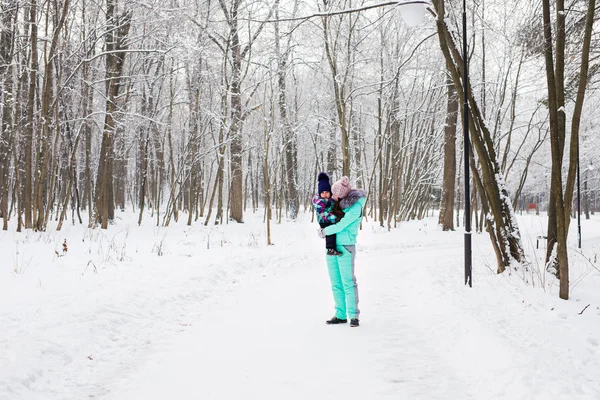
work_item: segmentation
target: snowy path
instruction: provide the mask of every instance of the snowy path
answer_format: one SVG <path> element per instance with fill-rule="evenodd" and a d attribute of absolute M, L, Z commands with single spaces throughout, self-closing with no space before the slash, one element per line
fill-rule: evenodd
<path fill-rule="evenodd" d="M 387 233 L 367 224 L 360 234 L 357 273 L 360 293 L 361 327 L 327 326 L 323 322 L 334 313 L 321 245 L 310 223 L 294 227 L 275 226 L 276 247 L 255 246 L 256 230 L 247 224 L 227 242 L 213 232 L 204 237 L 202 232 L 156 232 L 152 238 L 127 239 L 131 262 L 105 267 L 98 274 L 82 273 L 81 262 L 60 258 L 64 265 L 43 266 L 49 276 L 33 271 L 12 283 L 13 297 L 0 306 L 0 400 L 64 400 L 89 398 L 106 400 L 199 399 L 462 399 L 600 399 L 600 312 L 597 303 L 580 316 L 583 305 L 575 298 L 568 302 L 524 286 L 521 278 L 505 275 L 498 277 L 486 268 L 490 253 L 485 235 L 475 235 L 475 288 L 466 289 L 462 282 L 462 233 L 443 233 L 421 222 Z M 157 237 L 165 241 L 166 255 L 156 258 L 135 255 L 149 253 Z M 202 237 L 222 245 L 206 252 Z"/>
<path fill-rule="evenodd" d="M 263 399 L 295 399 L 339 397 L 344 398 L 396 398 L 402 393 L 409 395 L 423 394 L 425 388 L 433 389 L 430 398 L 443 398 L 445 390 L 457 391 L 467 383 L 446 369 L 447 363 L 443 362 L 443 344 L 435 341 L 419 324 L 412 324 L 408 304 L 403 304 L 407 285 L 412 286 L 410 275 L 408 281 L 387 275 L 386 288 L 379 288 L 381 281 L 370 281 L 367 274 L 359 274 L 361 294 L 366 300 L 362 303 L 363 325 L 358 329 L 351 329 L 347 326 L 325 326 L 324 320 L 331 312 L 331 298 L 323 265 L 313 258 L 292 264 L 289 272 L 267 278 L 224 299 L 190 329 L 178 337 L 173 346 L 168 346 L 147 365 L 135 374 L 126 391 L 109 396 L 115 399 L 135 398 L 146 399 L 183 398 L 232 399 L 242 398 Z"/>
<path fill-rule="evenodd" d="M 598 399 L 600 387 L 595 375 L 600 369 L 597 349 L 591 341 L 587 354 L 575 355 L 553 348 L 561 339 L 570 340 L 572 332 L 556 337 L 554 341 L 544 342 L 519 331 L 519 316 L 512 322 L 482 312 L 478 317 L 455 305 L 457 301 L 480 300 L 465 293 L 458 282 L 455 288 L 450 282 L 462 278 L 445 266 L 457 252 L 448 244 L 432 253 L 431 248 L 414 247 L 401 252 L 379 249 L 360 252 L 358 277 L 361 297 L 362 326 L 355 330 L 347 326 L 326 326 L 323 320 L 330 315 L 331 300 L 323 262 L 314 258 L 295 261 L 278 275 L 269 277 L 219 299 L 194 325 L 156 355 L 125 384 L 125 388 L 108 397 L 112 400 L 123 399 L 313 399 L 397 399 L 401 398 L 442 399 L 454 398 L 467 399 Z M 579 370 L 579 355 L 588 368 Z M 573 382 L 573 368 L 580 371 Z M 502 301 L 489 299 L 499 308 Z"/>

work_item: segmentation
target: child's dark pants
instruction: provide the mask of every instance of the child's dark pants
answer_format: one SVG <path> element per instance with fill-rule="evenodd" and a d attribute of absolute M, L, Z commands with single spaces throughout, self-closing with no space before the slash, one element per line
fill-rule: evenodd
<path fill-rule="evenodd" d="M 327 235 L 325 239 L 326 243 L 326 248 L 328 249 L 332 249 L 337 250 L 336 241 L 336 235 L 334 234 L 332 235 Z M 333 225 L 333 223 L 329 222 L 323 222 L 318 224 L 321 226 L 319 227 L 324 228 L 328 226 Z"/>

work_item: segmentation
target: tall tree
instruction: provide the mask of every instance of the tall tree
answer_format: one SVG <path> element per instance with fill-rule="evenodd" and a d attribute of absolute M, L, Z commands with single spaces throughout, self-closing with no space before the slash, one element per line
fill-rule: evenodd
<path fill-rule="evenodd" d="M 278 101 L 279 111 L 282 122 L 283 137 L 285 158 L 285 164 L 286 186 L 290 212 L 290 216 L 294 221 L 297 216 L 299 205 L 296 177 L 297 173 L 297 148 L 295 131 L 292 126 L 287 96 L 286 79 L 288 72 L 289 60 L 292 48 L 290 43 L 292 35 L 288 35 L 287 47 L 283 51 L 281 48 L 280 28 L 279 30 L 280 22 L 275 22 L 275 47 L 277 62 Z M 276 1 L 275 14 L 275 20 L 279 21 L 279 1 Z M 297 2 L 295 2 L 294 8 L 296 8 Z"/>
<path fill-rule="evenodd" d="M 463 74 L 463 58 L 456 47 L 454 35 L 447 24 L 445 8 L 445 0 L 435 0 L 434 5 L 437 16 L 436 21 L 437 30 L 440 46 L 453 80 L 462 105 L 468 92 L 467 100 L 469 105 L 469 131 L 473 147 L 477 153 L 479 169 L 474 166 L 473 157 L 471 157 L 471 169 L 478 189 L 492 217 L 486 219 L 487 229 L 496 254 L 498 274 L 502 272 L 514 261 L 521 263 L 526 261 L 517 223 L 512 206 L 497 159 L 492 137 L 482 116 L 478 104 L 473 96 L 472 88 L 464 86 L 461 78 Z"/>
<path fill-rule="evenodd" d="M 353 36 L 359 20 L 359 15 L 354 16 L 350 14 L 331 17 L 326 15 L 322 17 L 322 25 L 326 58 L 330 68 L 337 122 L 337 127 L 340 131 L 341 139 L 342 167 L 342 175 L 350 176 L 351 159 L 350 136 L 350 122 L 352 118 L 349 105 L 351 101 L 347 94 L 352 90 L 351 83 L 353 48 Z M 323 0 L 323 12 L 332 11 L 332 2 L 328 0 Z M 342 7 L 353 7 L 352 2 L 333 3 Z"/>
<path fill-rule="evenodd" d="M 51 106 L 54 101 L 54 73 L 59 39 L 69 10 L 70 0 L 65 0 L 62 5 L 62 9 L 59 14 L 59 6 L 57 1 L 53 1 L 48 7 L 53 6 L 55 14 L 55 21 L 49 50 L 45 57 L 45 62 L 42 91 L 41 114 L 42 119 L 41 126 L 41 134 L 38 145 L 39 149 L 37 153 L 35 176 L 34 199 L 34 209 L 37 213 L 35 224 L 37 230 L 45 230 L 47 217 L 46 206 L 51 200 L 51 195 L 46 198 L 46 193 L 53 190 L 52 184 L 48 184 L 47 179 L 48 175 L 52 173 L 50 163 L 51 156 L 50 145 L 53 141 L 51 123 L 54 119 L 55 124 L 58 125 L 53 116 L 53 110 Z M 58 139 L 58 134 L 53 142 L 57 143 Z"/>
<path fill-rule="evenodd" d="M 443 230 L 454 230 L 453 214 L 454 208 L 455 185 L 456 177 L 456 134 L 458 115 L 458 97 L 454 88 L 454 84 L 449 76 L 447 83 L 447 109 L 444 139 L 444 161 L 442 190 L 439 219 L 438 223 L 441 225 Z"/>
<path fill-rule="evenodd" d="M 254 33 L 248 32 L 249 39 L 246 44 L 242 44 L 240 8 L 244 5 L 242 0 L 232 0 L 231 5 L 228 7 L 224 0 L 220 0 L 219 3 L 228 23 L 228 38 L 226 44 L 217 44 L 223 49 L 227 48 L 230 55 L 231 74 L 229 78 L 230 119 L 229 132 L 231 163 L 230 218 L 239 223 L 243 222 L 243 142 L 242 134 L 243 122 L 249 111 L 244 109 L 244 104 L 242 100 L 242 86 L 244 74 L 244 62 L 250 54 L 253 45 L 265 26 L 265 22 L 260 23 Z M 270 19 L 274 9 L 272 6 L 265 20 Z M 213 41 L 218 42 L 213 36 Z"/>
<path fill-rule="evenodd" d="M 568 176 L 564 193 L 562 172 L 565 140 L 566 136 L 565 81 L 566 14 L 564 6 L 564 0 L 556 0 L 555 5 L 556 15 L 555 50 L 553 54 L 553 38 L 550 0 L 542 0 L 543 16 L 544 54 L 548 95 L 548 107 L 550 123 L 550 136 L 552 160 L 551 185 L 551 192 L 548 219 L 548 242 L 546 259 L 550 268 L 555 269 L 560 280 L 559 298 L 568 299 L 569 295 L 569 267 L 568 263 L 567 238 L 577 165 L 578 138 L 580 121 L 588 78 L 590 45 L 595 12 L 595 0 L 588 0 L 578 86 L 574 112 L 572 117 L 570 161 Z"/>
<path fill-rule="evenodd" d="M 96 183 L 96 222 L 101 223 L 102 229 L 107 229 L 109 220 L 114 219 L 113 161 L 114 144 L 113 144 L 117 121 L 118 97 L 123 85 L 123 73 L 126 51 L 128 47 L 128 35 L 131 24 L 131 10 L 126 10 L 119 14 L 116 9 L 116 0 L 107 0 L 107 30 L 105 42 L 106 52 L 106 81 L 105 85 L 106 93 L 106 111 L 104 123 L 99 165 Z"/>
<path fill-rule="evenodd" d="M 18 5 L 16 0 L 8 0 L 1 3 L 0 8 L 0 75 L 1 79 L 0 84 L 0 101 L 2 113 L 1 117 L 0 134 L 0 215 L 3 219 L 3 230 L 8 230 L 9 212 L 8 206 L 9 200 L 9 174 L 12 142 L 14 137 L 13 120 L 12 116 L 14 103 L 13 82 L 14 71 L 12 66 L 16 21 L 18 14 Z"/>
<path fill-rule="evenodd" d="M 25 165 L 24 190 L 23 199 L 24 205 L 23 209 L 25 216 L 25 228 L 29 229 L 33 227 L 33 203 L 32 199 L 33 193 L 33 149 L 35 125 L 36 121 L 35 115 L 36 111 L 36 95 L 38 75 L 38 56 L 37 47 L 38 35 L 37 12 L 37 0 L 31 0 L 29 8 L 29 18 L 27 22 L 30 27 L 30 41 L 31 45 L 30 56 L 29 82 L 27 102 L 27 112 L 25 131 L 24 159 Z"/>

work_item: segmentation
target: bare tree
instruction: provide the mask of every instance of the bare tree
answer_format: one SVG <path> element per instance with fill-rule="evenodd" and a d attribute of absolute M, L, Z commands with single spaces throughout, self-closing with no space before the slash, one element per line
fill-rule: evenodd
<path fill-rule="evenodd" d="M 491 218 L 486 219 L 487 228 L 496 254 L 498 269 L 499 273 L 503 272 L 514 260 L 519 263 L 526 261 L 517 223 L 497 159 L 491 135 L 481 114 L 478 105 L 473 96 L 473 92 L 469 86 L 467 99 L 470 112 L 469 124 L 471 140 L 478 156 L 477 160 L 480 168 L 481 178 L 477 168 L 471 167 L 479 192 L 484 196 L 485 202 L 491 214 Z M 449 69 L 462 104 L 464 104 L 465 94 L 465 88 L 461 79 L 462 73 L 463 58 L 457 50 L 454 37 L 447 25 L 444 0 L 436 0 L 434 5 L 437 16 L 436 21 L 438 36 L 441 49 Z"/>
<path fill-rule="evenodd" d="M 248 34 L 249 38 L 246 44 L 242 43 L 240 32 L 240 9 L 243 0 L 233 0 L 228 7 L 224 0 L 220 0 L 219 3 L 228 25 L 228 37 L 225 43 L 221 44 L 214 36 L 213 39 L 226 54 L 230 54 L 231 60 L 231 74 L 228 78 L 229 84 L 230 111 L 231 116 L 228 135 L 231 158 L 231 183 L 230 200 L 231 204 L 230 215 L 232 219 L 239 223 L 243 222 L 243 149 L 242 130 L 243 122 L 248 113 L 244 108 L 242 97 L 242 83 L 244 75 L 244 61 L 249 55 L 253 45 L 265 26 L 265 22 L 260 23 L 254 33 Z M 274 8 L 271 8 L 265 20 L 270 20 Z"/>
<path fill-rule="evenodd" d="M 352 42 L 354 32 L 360 16 L 344 15 L 332 17 L 326 16 L 322 16 L 322 25 L 324 40 L 325 52 L 331 73 L 331 83 L 333 87 L 335 106 L 337 118 L 337 125 L 340 131 L 341 137 L 342 169 L 342 174 L 346 176 L 350 176 L 351 157 L 350 138 L 350 121 L 348 92 L 351 91 L 351 84 L 350 80 L 352 68 L 351 64 L 352 54 Z M 327 0 L 323 0 L 323 11 L 330 11 L 331 3 Z M 347 23 L 347 30 L 344 32 L 341 27 Z M 350 4 L 342 2 L 341 7 L 345 6 Z M 345 59 L 345 63 L 341 61 Z"/>
<path fill-rule="evenodd" d="M 447 110 L 444 139 L 444 159 L 442 191 L 439 218 L 438 224 L 442 225 L 442 230 L 454 230 L 453 214 L 454 208 L 455 185 L 456 173 L 456 131 L 458 115 L 458 99 L 452 80 L 449 78 L 447 82 Z"/>
<path fill-rule="evenodd" d="M 29 229 L 33 227 L 33 149 L 33 144 L 35 125 L 35 108 L 38 73 L 38 59 L 37 46 L 38 36 L 37 13 L 37 0 L 32 0 L 29 7 L 29 18 L 27 22 L 31 29 L 30 38 L 31 47 L 30 58 L 29 81 L 27 104 L 27 117 L 25 129 L 25 144 L 24 148 L 25 156 L 24 160 L 25 164 L 24 190 L 23 199 L 24 205 L 23 209 L 25 216 L 25 228 Z"/>
<path fill-rule="evenodd" d="M 297 216 L 299 205 L 296 177 L 297 171 L 297 149 L 295 132 L 290 121 L 291 117 L 288 112 L 289 108 L 287 99 L 286 78 L 288 71 L 289 60 L 292 48 L 290 44 L 292 35 L 288 35 L 288 40 L 286 48 L 282 51 L 280 41 L 279 22 L 275 22 L 275 49 L 277 60 L 277 79 L 279 91 L 278 105 L 283 127 L 284 142 L 286 186 L 290 212 L 290 216 L 294 221 Z M 279 1 L 276 1 L 275 12 L 275 19 L 279 21 Z M 294 8 L 297 8 L 297 2 L 295 2 Z"/>
<path fill-rule="evenodd" d="M 131 11 L 127 10 L 121 13 L 117 13 L 115 0 L 108 0 L 107 7 L 106 60 L 106 111 L 100 156 L 100 164 L 98 170 L 96 185 L 96 221 L 101 223 L 102 229 L 107 229 L 109 220 L 114 219 L 113 161 L 114 146 L 113 142 L 117 124 L 116 112 L 118 108 L 118 97 L 123 85 L 123 71 L 126 51 L 128 47 L 127 38 L 131 24 Z"/>
<path fill-rule="evenodd" d="M 579 83 L 572 121 L 569 171 L 564 192 L 562 175 L 563 157 L 566 133 L 565 96 L 565 58 L 566 32 L 564 0 L 557 0 L 555 5 L 556 9 L 556 48 L 553 54 L 553 39 L 550 0 L 543 0 L 544 53 L 545 59 L 548 94 L 548 104 L 550 124 L 550 137 L 552 156 L 551 195 L 548 224 L 548 250 L 546 258 L 550 268 L 555 269 L 560 280 L 559 298 L 569 299 L 569 275 L 568 254 L 566 241 L 568 235 L 569 217 L 573 195 L 576 170 L 579 128 L 588 75 L 590 44 L 595 12 L 595 0 L 589 0 L 587 8 Z M 552 254 L 556 246 L 556 257 Z"/>
<path fill-rule="evenodd" d="M 58 21 L 53 28 L 53 33 L 48 54 L 45 54 L 46 64 L 45 62 L 42 92 L 41 116 L 42 118 L 41 135 L 39 139 L 39 149 L 37 153 L 35 174 L 34 199 L 34 209 L 37 213 L 35 228 L 38 230 L 45 230 L 47 217 L 45 208 L 48 202 L 45 195 L 45 191 L 52 192 L 54 175 L 53 174 L 49 186 L 46 180 L 52 169 L 50 162 L 51 155 L 49 146 L 52 141 L 51 123 L 53 111 L 51 105 L 53 102 L 55 57 L 57 52 L 59 38 L 66 19 L 70 3 L 69 0 L 64 0 L 60 14 L 57 0 L 52 2 L 55 12 L 59 17 Z M 51 153 L 55 154 L 59 136 L 56 134 L 54 151 Z"/>
<path fill-rule="evenodd" d="M 9 200 L 9 172 L 11 157 L 11 149 L 14 138 L 13 116 L 12 118 L 14 100 L 13 81 L 13 75 L 14 73 L 12 63 L 13 57 L 15 32 L 18 13 L 18 6 L 16 0 L 11 0 L 7 1 L 3 1 L 0 7 L 0 75 L 3 78 L 0 82 L 0 101 L 2 113 L 2 119 L 0 127 L 0 214 L 3 219 L 3 230 L 8 230 L 8 222 L 10 218 L 8 206 Z"/>

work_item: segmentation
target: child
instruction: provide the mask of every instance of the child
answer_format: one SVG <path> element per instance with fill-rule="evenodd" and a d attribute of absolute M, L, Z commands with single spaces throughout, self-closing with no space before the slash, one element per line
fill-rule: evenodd
<path fill-rule="evenodd" d="M 318 176 L 318 193 L 313 197 L 312 202 L 315 209 L 320 227 L 323 228 L 335 224 L 344 215 L 339 213 L 339 206 L 337 212 L 334 212 L 335 201 L 331 197 L 331 186 L 329 181 L 329 177 L 326 173 L 322 172 Z M 326 238 L 326 243 L 327 255 L 332 256 L 339 256 L 343 254 L 336 249 L 336 235 L 328 235 Z"/>

